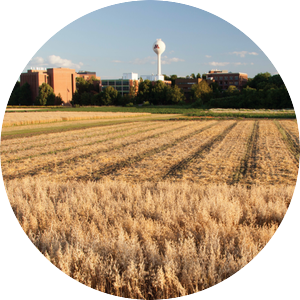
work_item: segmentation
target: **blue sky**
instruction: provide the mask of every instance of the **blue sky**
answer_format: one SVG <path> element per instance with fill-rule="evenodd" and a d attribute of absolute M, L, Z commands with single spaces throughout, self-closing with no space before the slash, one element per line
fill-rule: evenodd
<path fill-rule="evenodd" d="M 273 75 L 277 73 L 276 69 L 267 57 L 255 43 L 234 26 L 214 15 L 194 7 L 170 2 L 142 1 L 118 4 L 97 10 L 78 19 L 62 29 L 52 37 L 35 53 L 24 70 L 34 67 L 69 67 L 77 70 L 95 71 L 102 79 L 109 78 L 120 78 L 123 73 L 133 72 L 143 75 L 157 74 L 157 58 L 151 47 L 157 38 L 161 38 L 166 44 L 166 50 L 162 55 L 162 74 L 184 76 L 194 73 L 205 73 L 212 69 L 216 69 L 247 73 L 250 78 L 261 72 L 269 72 Z"/>

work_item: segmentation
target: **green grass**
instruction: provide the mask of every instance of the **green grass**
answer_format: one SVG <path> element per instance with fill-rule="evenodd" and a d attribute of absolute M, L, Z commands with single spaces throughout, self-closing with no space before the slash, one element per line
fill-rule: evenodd
<path fill-rule="evenodd" d="M 30 136 L 43 134 L 48 133 L 53 133 L 73 130 L 77 130 L 96 127 L 103 126 L 126 123 L 131 122 L 143 122 L 159 120 L 168 120 L 172 117 L 164 116 L 158 116 L 153 118 L 153 116 L 143 116 L 145 117 L 129 118 L 121 120 L 116 119 L 112 120 L 89 123 L 87 119 L 87 123 L 76 123 L 76 121 L 61 121 L 66 124 L 63 126 L 55 126 L 54 122 L 52 127 L 42 127 L 42 125 L 47 125 L 50 123 L 38 124 L 33 124 L 38 126 L 35 128 L 29 128 L 31 129 L 22 128 L 22 126 L 28 126 L 26 125 L 17 126 L 15 130 L 6 132 L 2 130 L 1 136 L 1 140 L 5 140 L 15 138 L 26 137 Z"/>

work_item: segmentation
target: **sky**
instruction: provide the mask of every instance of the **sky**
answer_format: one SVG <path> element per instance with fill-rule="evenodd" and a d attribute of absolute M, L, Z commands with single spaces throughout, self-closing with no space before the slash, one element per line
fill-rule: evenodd
<path fill-rule="evenodd" d="M 268 72 L 273 75 L 277 73 L 276 69 L 267 57 L 256 44 L 238 29 L 215 15 L 191 6 L 168 2 L 145 1 L 137 2 L 122 3 L 97 10 L 78 19 L 62 29 L 52 37 L 36 52 L 23 71 L 32 68 L 41 68 L 62 67 L 73 68 L 77 71 L 81 70 L 94 72 L 103 79 L 114 78 L 121 78 L 123 73 L 133 72 L 142 75 L 157 74 L 157 57 L 152 49 L 152 45 L 159 37 L 166 43 L 166 49 L 162 56 L 162 74 L 184 76 L 200 73 L 201 75 L 213 69 L 226 70 L 233 72 L 247 73 L 250 78 L 261 72 Z"/>

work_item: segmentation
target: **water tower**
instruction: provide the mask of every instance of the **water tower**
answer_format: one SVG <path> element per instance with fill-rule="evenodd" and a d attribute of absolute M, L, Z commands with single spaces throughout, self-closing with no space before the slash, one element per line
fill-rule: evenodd
<path fill-rule="evenodd" d="M 157 39 L 155 43 L 153 45 L 153 50 L 157 55 L 158 58 L 157 63 L 158 61 L 157 68 L 157 75 L 158 77 L 161 76 L 161 55 L 165 50 L 166 47 L 164 42 L 160 39 Z"/>

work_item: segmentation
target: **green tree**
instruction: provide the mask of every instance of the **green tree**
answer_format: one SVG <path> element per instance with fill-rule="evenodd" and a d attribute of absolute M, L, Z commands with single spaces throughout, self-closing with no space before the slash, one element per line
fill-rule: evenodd
<path fill-rule="evenodd" d="M 60 92 L 55 98 L 54 106 L 55 105 L 61 105 L 63 102 Z"/>
<path fill-rule="evenodd" d="M 20 92 L 20 83 L 21 82 L 17 81 L 10 96 L 8 103 L 8 105 L 17 105 L 19 104 Z"/>
<path fill-rule="evenodd" d="M 205 80 L 201 80 L 200 83 L 192 85 L 191 90 L 191 96 L 192 100 L 196 101 L 198 99 L 202 99 L 205 103 L 207 98 L 208 94 L 212 93 L 212 89 Z"/>
<path fill-rule="evenodd" d="M 138 89 L 138 96 L 137 94 L 138 103 L 143 103 L 145 101 L 149 101 L 151 96 L 152 85 L 151 81 L 146 79 L 145 81 L 140 82 Z"/>
<path fill-rule="evenodd" d="M 45 106 L 46 104 L 51 105 L 49 104 L 53 102 L 54 105 L 55 95 L 53 91 L 53 88 L 48 84 L 47 83 L 43 83 L 39 88 L 39 94 L 36 100 L 36 104 Z"/>
<path fill-rule="evenodd" d="M 177 104 L 185 101 L 185 97 L 183 91 L 176 85 L 173 87 L 167 86 L 166 84 L 165 91 L 166 89 L 165 96 L 166 100 L 166 104 Z"/>
<path fill-rule="evenodd" d="M 19 104 L 24 105 L 32 105 L 31 92 L 30 85 L 26 82 L 20 87 L 19 100 Z"/>
<path fill-rule="evenodd" d="M 196 78 L 196 77 L 194 73 L 193 73 L 189 76 L 194 79 Z"/>
<path fill-rule="evenodd" d="M 228 93 L 231 94 L 239 92 L 238 91 L 237 87 L 233 85 L 230 85 L 227 90 Z"/>
<path fill-rule="evenodd" d="M 160 80 L 159 80 L 157 81 L 156 81 L 153 88 L 152 89 L 152 102 L 154 105 L 161 104 L 165 101 L 166 93 L 165 93 L 166 91 L 165 86 L 166 86 L 164 82 Z"/>
<path fill-rule="evenodd" d="M 73 93 L 71 103 L 74 107 L 74 105 L 80 105 L 81 103 L 81 97 L 77 90 L 76 90 L 74 94 Z"/>
<path fill-rule="evenodd" d="M 100 94 L 100 105 L 112 105 L 116 102 L 118 95 L 118 91 L 113 88 L 112 86 L 109 86 L 103 90 Z"/>
<path fill-rule="evenodd" d="M 263 73 L 260 73 L 255 76 L 250 82 L 249 79 L 247 85 L 252 88 L 259 89 L 263 89 L 268 82 L 270 77 L 271 77 L 271 74 L 267 72 Z"/>
<path fill-rule="evenodd" d="M 92 94 L 88 92 L 83 92 L 81 95 L 80 104 L 83 105 L 90 105 L 91 103 Z"/>
<path fill-rule="evenodd" d="M 196 76 L 196 78 L 201 78 L 201 76 L 199 72 Z"/>

